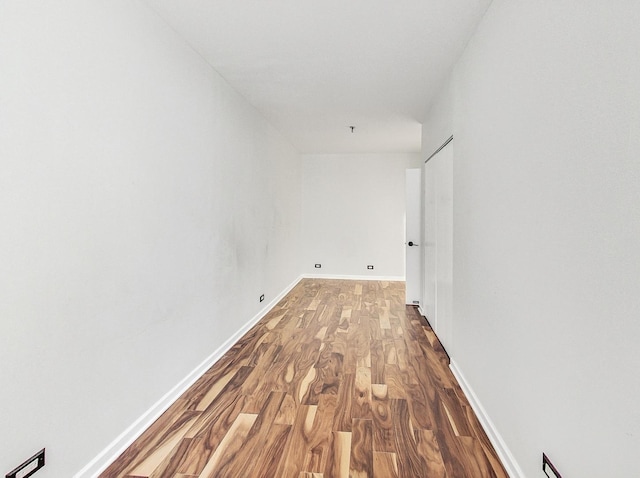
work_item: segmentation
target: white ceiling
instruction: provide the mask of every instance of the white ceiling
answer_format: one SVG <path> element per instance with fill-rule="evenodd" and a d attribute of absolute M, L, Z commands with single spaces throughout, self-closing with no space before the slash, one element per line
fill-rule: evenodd
<path fill-rule="evenodd" d="M 491 0 L 144 0 L 156 11 L 203 56 L 209 64 L 266 117 L 302 153 L 395 152 L 419 152 L 420 146 L 421 122 L 438 88 L 460 54 Z M 352 124 L 357 128 L 352 135 L 349 128 Z"/>

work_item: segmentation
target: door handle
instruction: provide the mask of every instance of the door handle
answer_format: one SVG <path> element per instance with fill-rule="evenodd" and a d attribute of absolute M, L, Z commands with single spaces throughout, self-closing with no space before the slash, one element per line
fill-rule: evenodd
<path fill-rule="evenodd" d="M 418 246 L 418 244 L 413 242 L 414 241 L 409 241 L 407 244 L 410 246 Z"/>

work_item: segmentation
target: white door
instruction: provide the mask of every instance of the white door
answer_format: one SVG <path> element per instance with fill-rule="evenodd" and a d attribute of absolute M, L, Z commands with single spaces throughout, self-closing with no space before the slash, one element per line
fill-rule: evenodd
<path fill-rule="evenodd" d="M 422 312 L 425 316 L 433 328 L 436 329 L 436 298 L 436 277 L 437 273 L 436 248 L 436 229 L 437 221 L 436 198 L 436 182 L 435 161 L 431 160 L 423 166 L 424 202 L 423 209 L 424 215 L 423 250 L 424 248 L 423 285 L 423 296 Z"/>
<path fill-rule="evenodd" d="M 420 305 L 422 289 L 422 274 L 421 265 L 422 261 L 420 244 L 421 240 L 421 169 L 406 169 L 406 205 L 405 228 L 405 255 L 406 299 L 406 303 L 411 305 Z"/>
<path fill-rule="evenodd" d="M 453 332 L 452 292 L 453 280 L 452 268 L 453 258 L 453 144 L 450 142 L 424 165 L 424 194 L 423 199 L 424 221 L 423 296 L 423 311 L 442 344 L 450 355 L 452 354 Z"/>
<path fill-rule="evenodd" d="M 453 321 L 452 306 L 453 268 L 453 144 L 451 142 L 432 159 L 436 159 L 436 179 L 437 187 L 436 191 L 437 213 L 436 241 L 437 245 L 436 260 L 437 264 L 436 285 L 436 318 L 437 326 L 435 330 L 440 341 L 451 357 L 453 353 Z"/>

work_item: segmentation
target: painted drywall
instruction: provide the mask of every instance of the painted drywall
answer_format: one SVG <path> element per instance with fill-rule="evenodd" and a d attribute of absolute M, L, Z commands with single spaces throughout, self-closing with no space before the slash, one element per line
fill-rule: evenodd
<path fill-rule="evenodd" d="M 384 277 L 403 279 L 405 271 L 404 256 L 405 252 L 404 227 L 405 201 L 405 169 L 420 166 L 420 155 L 416 154 L 390 154 L 302 155 L 302 198 L 303 202 L 302 237 L 304 242 L 302 271 L 306 274 L 318 274 L 332 276 Z M 313 268 L 316 263 L 323 264 L 321 269 Z M 374 265 L 374 270 L 368 270 L 366 265 Z"/>
<path fill-rule="evenodd" d="M 421 134 L 422 142 L 422 154 L 423 160 L 427 160 L 451 137 L 453 130 L 453 99 L 454 91 L 453 87 L 452 76 L 449 76 L 430 106 L 429 111 L 422 125 L 422 130 Z"/>
<path fill-rule="evenodd" d="M 640 351 L 637 344 L 640 337 L 640 160 L 640 4 L 636 2 L 555 1 L 525 2 L 494 0 L 454 71 L 452 117 L 454 140 L 454 359 L 527 478 L 541 476 L 541 454 L 546 451 L 563 476 L 597 477 L 608 476 L 640 476 L 637 452 L 640 448 Z M 425 125 L 448 121 L 444 118 L 427 118 Z"/>
<path fill-rule="evenodd" d="M 38 478 L 71 477 L 261 309 L 258 296 L 265 293 L 267 303 L 299 275 L 301 165 L 296 151 L 163 22 L 139 1 L 74 0 L 63 2 L 2 2 L 0 9 L 0 220 L 0 385 L 0 471 L 5 473 L 43 447 L 47 447 L 47 464 Z"/>

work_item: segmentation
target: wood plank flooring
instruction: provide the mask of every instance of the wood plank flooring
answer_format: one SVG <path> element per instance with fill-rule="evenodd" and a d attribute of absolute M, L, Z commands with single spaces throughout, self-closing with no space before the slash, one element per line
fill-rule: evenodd
<path fill-rule="evenodd" d="M 245 478 L 363 478 L 368 477 L 509 478 L 448 366 L 448 359 L 431 328 L 415 308 L 404 306 L 404 282 L 390 282 L 304 279 L 180 398 L 100 476 L 104 478 L 198 478 L 222 477 Z"/>

